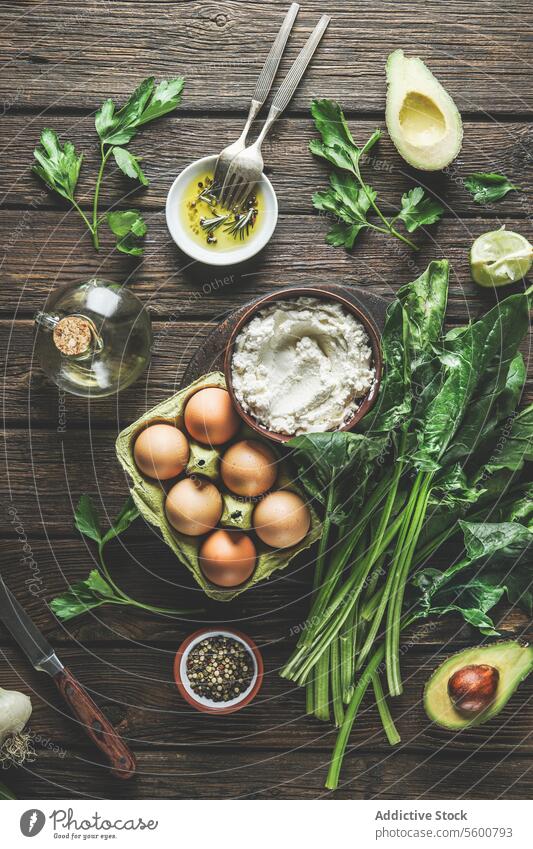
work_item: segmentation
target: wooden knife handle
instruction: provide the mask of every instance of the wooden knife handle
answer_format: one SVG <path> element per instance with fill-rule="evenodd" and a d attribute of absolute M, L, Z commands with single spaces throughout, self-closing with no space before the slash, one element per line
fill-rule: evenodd
<path fill-rule="evenodd" d="M 111 772 L 114 777 L 121 779 L 129 779 L 134 775 L 136 768 L 135 758 L 112 725 L 93 701 L 86 691 L 68 668 L 64 667 L 54 678 L 56 684 L 60 693 L 74 715 L 82 724 L 86 733 L 95 744 L 107 758 L 112 768 Z"/>

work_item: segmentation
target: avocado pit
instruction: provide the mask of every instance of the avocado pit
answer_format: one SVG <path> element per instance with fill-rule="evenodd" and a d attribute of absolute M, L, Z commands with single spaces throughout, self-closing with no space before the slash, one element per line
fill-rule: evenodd
<path fill-rule="evenodd" d="M 471 664 L 458 669 L 448 680 L 448 694 L 455 708 L 463 715 L 469 717 L 477 716 L 489 707 L 495 699 L 499 681 L 499 671 L 493 666 L 486 664 Z"/>

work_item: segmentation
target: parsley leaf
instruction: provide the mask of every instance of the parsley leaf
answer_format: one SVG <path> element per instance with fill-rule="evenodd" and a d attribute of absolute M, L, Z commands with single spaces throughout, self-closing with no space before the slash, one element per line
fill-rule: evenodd
<path fill-rule="evenodd" d="M 496 173 L 475 172 L 470 176 L 465 179 L 464 185 L 472 195 L 475 202 L 482 205 L 502 199 L 509 191 L 520 191 L 520 189 L 513 184 L 503 175 Z"/>
<path fill-rule="evenodd" d="M 138 87 L 121 109 L 117 111 L 114 101 L 110 99 L 105 101 L 95 117 L 95 126 L 102 143 L 108 145 L 125 145 L 134 137 L 141 126 L 166 114 L 171 111 L 179 104 L 184 84 L 184 77 L 178 77 L 169 81 L 162 81 L 154 90 L 154 77 L 149 77 L 142 81 Z"/>
<path fill-rule="evenodd" d="M 145 235 L 147 228 L 139 210 L 127 210 L 125 211 L 118 211 L 108 212 L 106 216 L 108 224 L 113 233 L 118 237 L 116 245 L 117 249 L 122 252 L 131 255 L 138 256 L 143 254 L 143 247 L 136 241 Z"/>
<path fill-rule="evenodd" d="M 315 193 L 312 198 L 314 207 L 319 210 L 330 214 L 339 219 L 326 238 L 327 243 L 336 246 L 343 246 L 350 250 L 361 230 L 370 226 L 366 217 L 372 201 L 376 199 L 376 193 L 369 185 L 362 189 L 350 174 L 340 174 L 335 172 L 330 175 L 330 190 Z"/>
<path fill-rule="evenodd" d="M 107 603 L 113 603 L 124 604 L 125 602 L 115 595 L 111 587 L 97 569 L 93 569 L 87 579 L 71 585 L 65 593 L 53 599 L 50 603 L 50 607 L 55 616 L 62 621 L 67 621 L 88 611 Z"/>
<path fill-rule="evenodd" d="M 408 232 L 412 233 L 420 227 L 429 225 L 438 221 L 444 212 L 442 205 L 432 198 L 427 196 L 422 188 L 417 186 L 402 196 L 401 202 L 402 208 L 397 218 L 403 221 Z"/>
<path fill-rule="evenodd" d="M 69 586 L 63 594 L 51 600 L 50 607 L 59 620 L 67 621 L 92 609 L 107 604 L 130 606 L 155 613 L 161 613 L 169 615 L 180 615 L 187 611 L 158 607 L 135 600 L 120 589 L 110 574 L 104 561 L 103 553 L 106 544 L 124 532 L 140 514 L 131 496 L 129 496 L 111 527 L 102 535 L 100 524 L 92 499 L 84 494 L 80 499 L 75 512 L 75 527 L 84 535 L 97 542 L 100 565 L 98 569 L 91 570 L 87 579 Z"/>
<path fill-rule="evenodd" d="M 99 543 L 103 540 L 99 520 L 92 499 L 86 495 L 82 495 L 79 500 L 74 516 L 74 522 L 75 526 L 80 533 Z"/>
<path fill-rule="evenodd" d="M 125 175 L 133 179 L 137 179 L 142 185 L 147 186 L 149 182 L 142 170 L 140 164 L 140 159 L 132 154 L 124 148 L 118 146 L 113 148 L 113 155 L 117 165 Z"/>
<path fill-rule="evenodd" d="M 73 202 L 83 158 L 82 154 L 78 154 L 73 144 L 68 141 L 62 147 L 56 133 L 51 129 L 47 128 L 42 131 L 40 138 L 40 145 L 34 149 L 34 156 L 39 164 L 33 166 L 33 171 L 53 190 L 65 198 Z"/>
<path fill-rule="evenodd" d="M 323 99 L 312 101 L 311 112 L 322 140 L 313 139 L 309 146 L 311 153 L 327 161 L 337 169 L 330 177 L 331 188 L 324 192 L 318 192 L 313 195 L 313 204 L 316 209 L 333 215 L 337 221 L 326 237 L 326 242 L 334 246 L 343 246 L 350 250 L 362 229 L 373 229 L 399 239 L 416 251 L 417 245 L 396 229 L 396 221 L 402 221 L 409 233 L 424 225 L 432 224 L 440 218 L 444 210 L 435 200 L 426 196 L 419 186 L 402 196 L 402 210 L 391 218 L 386 217 L 377 205 L 377 193 L 366 183 L 360 171 L 368 153 L 381 138 L 381 131 L 376 129 L 364 145 L 360 148 L 354 140 L 341 107 L 334 101 Z M 372 210 L 376 217 L 375 221 L 369 221 L 367 216 Z M 341 179 L 338 172 L 348 172 Z"/>

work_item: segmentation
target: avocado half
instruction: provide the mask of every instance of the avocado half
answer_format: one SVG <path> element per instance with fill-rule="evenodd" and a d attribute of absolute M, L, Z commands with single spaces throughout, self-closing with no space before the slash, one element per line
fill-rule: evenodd
<path fill-rule="evenodd" d="M 533 646 L 525 646 L 515 641 L 495 643 L 487 646 L 469 648 L 452 655 L 437 668 L 425 686 L 424 695 L 424 706 L 429 719 L 446 729 L 457 730 L 482 724 L 494 717 L 501 711 L 520 684 L 533 670 Z M 484 664 L 495 667 L 499 673 L 499 680 L 495 699 L 487 709 L 473 718 L 464 717 L 455 707 L 448 694 L 448 681 L 456 671 L 466 666 Z"/>
<path fill-rule="evenodd" d="M 386 64 L 386 72 L 388 85 L 386 105 L 386 124 L 393 143 L 404 160 L 418 169 L 429 171 L 441 170 L 452 162 L 460 152 L 463 135 L 463 128 L 460 114 L 452 98 L 419 57 L 407 58 L 401 49 L 390 54 Z"/>

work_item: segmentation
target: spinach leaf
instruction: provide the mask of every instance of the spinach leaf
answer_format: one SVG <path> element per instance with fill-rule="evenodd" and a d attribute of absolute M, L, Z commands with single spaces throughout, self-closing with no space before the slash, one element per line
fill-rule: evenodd
<path fill-rule="evenodd" d="M 492 453 L 494 440 L 500 439 L 500 430 L 507 430 L 509 417 L 513 415 L 521 396 L 527 375 L 523 356 L 519 353 L 511 360 L 504 361 L 497 356 L 489 366 L 470 402 L 452 443 L 447 450 L 443 458 L 443 466 L 461 459 L 477 461 L 477 466 L 483 462 L 483 456 Z"/>
<path fill-rule="evenodd" d="M 33 166 L 33 171 L 53 190 L 71 202 L 74 202 L 74 195 L 78 180 L 83 158 L 83 154 L 78 154 L 73 144 L 67 141 L 62 147 L 57 134 L 51 129 L 47 128 L 42 131 L 40 138 L 40 147 L 35 147 L 34 156 L 39 164 Z"/>
<path fill-rule="evenodd" d="M 338 431 L 334 432 L 307 434 L 293 438 L 285 445 L 291 452 L 291 459 L 296 465 L 299 477 L 307 492 L 321 504 L 325 505 L 328 493 L 332 490 L 333 509 L 330 513 L 331 522 L 337 523 L 344 521 L 356 505 L 362 503 L 368 478 L 373 472 L 373 462 L 387 451 L 388 438 L 384 436 L 369 437 L 359 434 Z"/>
<path fill-rule="evenodd" d="M 444 212 L 444 207 L 434 199 L 427 196 L 421 187 L 417 186 L 407 193 L 404 194 L 401 199 L 401 209 L 396 218 L 403 221 L 408 232 L 411 233 L 415 231 L 420 227 L 430 225 L 438 221 L 442 216 Z"/>
<path fill-rule="evenodd" d="M 472 195 L 475 202 L 482 205 L 499 200 L 505 196 L 509 191 L 521 191 L 514 185 L 503 175 L 495 173 L 476 172 L 464 180 L 464 185 Z"/>
<path fill-rule="evenodd" d="M 526 462 L 533 462 L 533 403 L 513 418 L 510 427 L 504 428 L 500 439 L 494 448 L 492 455 L 485 467 L 487 472 L 491 473 L 500 469 L 520 470 Z"/>
<path fill-rule="evenodd" d="M 381 342 L 384 371 L 377 400 L 374 407 L 359 425 L 359 430 L 368 433 L 389 433 L 406 421 L 411 412 L 411 393 L 409 351 L 409 324 L 401 303 L 397 300 L 389 307 Z"/>
<path fill-rule="evenodd" d="M 438 471 L 441 459 L 460 427 L 470 402 L 490 363 L 497 357 L 504 363 L 510 363 L 515 356 L 519 344 L 527 330 L 529 322 L 528 297 L 524 294 L 510 296 L 490 310 L 487 314 L 458 333 L 447 334 L 440 357 L 444 368 L 444 380 L 439 392 L 427 406 L 421 417 L 421 425 L 418 435 L 418 447 L 413 458 L 418 469 L 429 471 Z"/>

